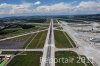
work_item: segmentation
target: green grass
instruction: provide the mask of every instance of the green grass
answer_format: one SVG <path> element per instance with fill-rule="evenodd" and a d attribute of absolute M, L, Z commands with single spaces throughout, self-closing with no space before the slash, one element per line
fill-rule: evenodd
<path fill-rule="evenodd" d="M 41 31 L 43 32 L 39 32 L 36 36 L 31 42 L 28 47 L 29 48 L 43 48 L 47 34 L 47 31 Z"/>
<path fill-rule="evenodd" d="M 47 29 L 47 27 L 43 27 L 38 30 L 43 30 Z"/>
<path fill-rule="evenodd" d="M 1 66 L 5 66 L 6 62 L 7 64 L 8 59 L 5 59 L 5 61 L 4 59 L 0 65 Z"/>
<path fill-rule="evenodd" d="M 13 29 L 11 28 L 3 30 L 4 34 L 2 35 L 0 35 L 0 38 L 4 38 L 14 36 L 21 34 L 32 32 L 33 32 L 39 29 L 39 27 L 32 27 L 34 28 L 27 29 L 15 28 Z"/>
<path fill-rule="evenodd" d="M 15 55 L 19 53 L 18 51 L 2 51 L 2 54 L 14 54 Z"/>
<path fill-rule="evenodd" d="M 55 38 L 55 44 L 57 48 L 72 48 L 73 47 L 70 42 L 67 38 L 62 31 L 55 30 L 54 32 Z"/>
<path fill-rule="evenodd" d="M 63 28 L 59 26 L 60 27 L 55 28 L 58 29 L 62 30 Z"/>
<path fill-rule="evenodd" d="M 68 37 L 70 36 L 66 33 L 65 32 L 66 35 L 69 39 L 73 45 L 75 48 L 76 46 L 74 42 L 71 38 L 72 37 Z"/>
<path fill-rule="evenodd" d="M 7 66 L 40 66 L 40 57 L 42 56 L 42 52 L 26 52 L 24 53 L 28 55 L 18 55 L 13 58 L 10 63 L 9 62 Z"/>
<path fill-rule="evenodd" d="M 54 23 L 53 27 L 59 27 L 59 25 L 55 24 Z"/>
<path fill-rule="evenodd" d="M 11 40 L 21 41 L 25 41 L 32 35 L 30 34 L 28 35 L 26 35 L 14 38 Z"/>
<path fill-rule="evenodd" d="M 85 66 L 83 62 L 80 60 L 79 61 L 79 56 L 77 55 L 78 54 L 72 51 L 64 51 L 62 52 L 56 52 L 55 56 L 57 59 L 64 58 L 64 59 L 63 63 L 62 61 L 56 63 L 56 66 Z M 83 58 L 85 58 L 85 62 L 87 65 L 88 66 L 93 66 L 89 61 L 89 64 L 86 58 L 86 57 Z M 81 58 L 83 57 L 82 55 Z M 67 61 L 68 59 L 68 63 Z M 65 63 L 65 61 L 66 61 L 66 62 Z M 78 64 L 78 62 L 79 62 L 79 63 Z"/>
<path fill-rule="evenodd" d="M 12 36 L 20 34 L 27 33 L 37 30 L 39 27 L 32 27 L 34 28 L 26 29 L 21 29 L 16 32 L 13 33 L 8 35 L 8 36 Z"/>
<path fill-rule="evenodd" d="M 48 28 L 49 26 L 49 24 L 47 25 L 44 24 L 44 26 L 42 23 L 41 27 L 43 27 Z"/>
<path fill-rule="evenodd" d="M 91 62 L 86 58 L 87 57 L 82 55 L 80 56 L 84 59 L 85 57 L 85 61 L 88 66 L 93 66 Z"/>
<path fill-rule="evenodd" d="M 27 48 L 26 47 L 33 38 L 34 36 L 35 38 L 36 33 L 33 34 L 32 33 L 28 39 L 27 39 L 23 48 Z"/>
<path fill-rule="evenodd" d="M 11 34 L 9 33 L 17 32 L 19 30 L 17 29 L 7 29 L 0 31 L 0 35 Z"/>
<path fill-rule="evenodd" d="M 0 64 L 4 61 L 0 59 Z"/>

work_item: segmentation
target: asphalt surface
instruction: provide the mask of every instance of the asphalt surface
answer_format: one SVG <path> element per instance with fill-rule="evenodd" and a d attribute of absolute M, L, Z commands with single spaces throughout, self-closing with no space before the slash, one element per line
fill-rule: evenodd
<path fill-rule="evenodd" d="M 43 49 L 0 49 L 0 51 L 43 51 Z"/>
<path fill-rule="evenodd" d="M 51 46 L 48 46 L 46 58 L 46 61 L 45 66 L 51 66 L 50 60 L 51 58 Z M 52 21 L 51 23 L 49 36 L 48 45 L 51 45 L 52 43 L 51 39 L 52 37 Z"/>

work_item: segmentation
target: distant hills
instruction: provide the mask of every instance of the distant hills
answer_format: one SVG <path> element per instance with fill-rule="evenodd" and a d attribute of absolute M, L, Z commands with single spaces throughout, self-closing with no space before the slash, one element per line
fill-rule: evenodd
<path fill-rule="evenodd" d="M 25 20 L 24 21 L 26 20 L 27 21 L 33 21 L 36 20 L 34 21 L 39 20 L 49 18 L 58 18 L 71 19 L 75 19 L 79 20 L 77 19 L 81 20 L 85 20 L 89 21 L 87 20 L 91 21 L 95 21 L 99 22 L 100 20 L 100 14 L 90 14 L 92 15 L 89 14 L 87 15 L 55 15 L 41 16 L 14 16 L 8 17 L 0 18 L 0 22 L 4 22 L 13 21 L 19 21 L 17 20 L 21 21 Z"/>

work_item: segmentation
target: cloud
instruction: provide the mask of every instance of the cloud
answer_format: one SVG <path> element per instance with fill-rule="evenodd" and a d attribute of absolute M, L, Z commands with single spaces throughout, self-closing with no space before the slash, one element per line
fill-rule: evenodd
<path fill-rule="evenodd" d="M 91 1 L 86 2 L 82 1 L 79 5 L 76 6 L 74 10 L 78 11 L 80 13 L 87 14 L 91 13 L 90 14 L 100 13 L 100 0 L 99 2 Z"/>
<path fill-rule="evenodd" d="M 35 10 L 34 8 L 33 13 L 42 13 L 55 14 L 67 11 L 67 12 L 73 8 L 68 4 L 66 4 L 62 2 L 60 3 L 59 3 L 52 5 L 48 5 L 38 6 Z"/>
<path fill-rule="evenodd" d="M 48 13 L 53 14 L 93 14 L 100 13 L 100 2 L 90 1 L 83 1 L 78 4 L 76 5 L 71 4 L 73 3 L 68 4 L 63 2 L 54 4 L 52 5 L 47 5 L 39 6 L 35 9 L 32 11 L 36 13 L 36 12 L 41 13 L 45 13 L 43 12 L 50 14 Z"/>
<path fill-rule="evenodd" d="M 41 3 L 42 2 L 38 1 L 33 4 L 35 5 L 40 5 Z"/>
<path fill-rule="evenodd" d="M 33 10 L 30 9 L 32 8 L 32 4 L 31 3 L 27 3 L 17 4 L 10 4 L 4 3 L 0 5 L 0 14 L 14 14 L 27 13 Z"/>
<path fill-rule="evenodd" d="M 22 15 L 26 14 L 27 15 L 31 14 L 36 15 L 47 15 L 45 14 L 51 15 L 49 14 L 54 15 L 61 14 L 66 15 L 66 14 L 70 15 L 77 14 L 93 14 L 100 13 L 100 1 L 97 2 L 93 1 L 83 1 L 78 4 L 75 3 L 75 5 L 73 5 L 74 3 L 73 4 L 71 3 L 68 4 L 68 3 L 61 2 L 59 3 L 48 5 L 44 4 L 46 5 L 39 5 L 40 4 L 42 3 L 39 1 L 38 1 L 34 3 L 28 3 L 14 4 L 10 4 L 4 3 L 0 4 L 0 14 L 9 14 Z M 39 6 L 35 7 L 33 6 L 37 5 Z"/>

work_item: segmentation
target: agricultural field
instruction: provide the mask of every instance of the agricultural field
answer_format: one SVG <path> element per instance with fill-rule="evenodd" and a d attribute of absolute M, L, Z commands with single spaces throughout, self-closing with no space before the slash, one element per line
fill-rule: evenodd
<path fill-rule="evenodd" d="M 54 31 L 55 39 L 55 44 L 57 48 L 72 48 L 76 46 L 72 41 L 68 35 L 65 34 L 67 33 L 60 31 L 56 30 Z"/>
<path fill-rule="evenodd" d="M 89 66 L 93 66 L 89 60 L 86 60 L 88 59 L 84 56 L 79 55 L 76 53 L 72 51 L 64 51 L 62 52 L 56 52 L 55 57 L 58 59 L 63 58 L 63 62 L 62 60 L 58 62 L 57 62 L 55 66 L 86 66 L 84 65 Z"/>

